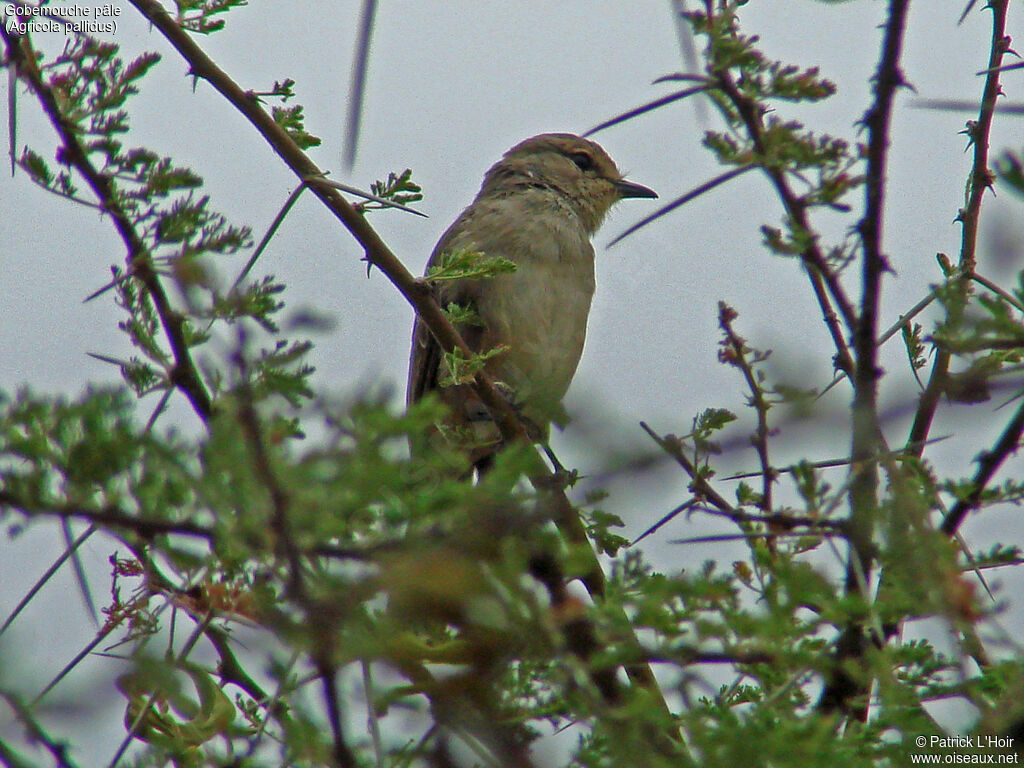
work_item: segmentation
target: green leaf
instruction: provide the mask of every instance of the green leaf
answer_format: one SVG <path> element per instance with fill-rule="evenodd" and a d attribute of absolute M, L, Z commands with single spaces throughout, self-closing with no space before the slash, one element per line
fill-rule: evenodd
<path fill-rule="evenodd" d="M 450 280 L 473 279 L 481 279 L 514 272 L 517 268 L 515 262 L 501 257 L 492 257 L 478 251 L 461 248 L 440 254 L 438 263 L 429 268 L 425 279 L 429 282 L 438 282 Z"/>

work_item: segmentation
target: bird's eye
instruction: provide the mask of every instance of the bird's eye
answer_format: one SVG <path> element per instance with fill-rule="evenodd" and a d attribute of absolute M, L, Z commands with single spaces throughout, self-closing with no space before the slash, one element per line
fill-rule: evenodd
<path fill-rule="evenodd" d="M 594 165 L 593 158 L 586 152 L 579 151 L 571 154 L 570 158 L 577 167 L 582 171 L 587 171 L 593 169 Z"/>

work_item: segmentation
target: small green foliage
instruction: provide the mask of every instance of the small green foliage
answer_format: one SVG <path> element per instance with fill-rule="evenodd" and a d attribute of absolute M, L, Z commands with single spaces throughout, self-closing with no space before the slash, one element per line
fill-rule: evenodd
<path fill-rule="evenodd" d="M 0 456 L 5 458 L 4 469 L 0 471 L 0 486 L 8 495 L 3 515 L 10 514 L 11 507 L 34 510 L 45 509 L 49 506 L 82 503 L 102 505 L 105 499 L 119 499 L 124 489 L 122 475 L 140 460 L 140 448 L 130 416 L 131 402 L 124 392 L 97 389 L 76 400 L 60 398 L 49 401 L 34 397 L 27 391 L 21 391 L 12 402 L 4 403 L 0 418 Z"/>
<path fill-rule="evenodd" d="M 303 113 L 303 108 L 300 104 L 293 107 L 273 107 L 271 111 L 274 121 L 284 129 L 301 150 L 321 145 L 321 139 L 307 132 L 304 126 L 305 117 Z"/>
<path fill-rule="evenodd" d="M 128 386 L 135 392 L 137 396 L 141 397 L 165 385 L 164 381 L 157 373 L 153 366 L 143 362 L 135 356 L 121 366 L 121 373 Z"/>
<path fill-rule="evenodd" d="M 211 34 L 222 29 L 226 23 L 224 19 L 213 17 L 227 12 L 234 8 L 247 5 L 249 0 L 176 0 L 178 25 L 187 31 L 200 34 Z"/>
<path fill-rule="evenodd" d="M 745 482 L 741 482 L 736 486 L 735 497 L 739 506 L 749 505 L 754 506 L 758 506 L 763 502 L 763 497 L 758 493 L 754 491 L 752 487 Z"/>
<path fill-rule="evenodd" d="M 776 402 L 790 406 L 792 415 L 797 416 L 809 416 L 813 414 L 815 402 L 819 394 L 819 390 L 812 388 L 802 388 L 783 383 L 774 383 L 771 390 Z"/>
<path fill-rule="evenodd" d="M 1022 296 L 1019 287 L 1015 292 L 1017 297 L 983 294 L 970 303 L 974 312 L 967 312 L 969 296 L 961 289 L 962 281 L 955 275 L 934 292 L 946 311 L 946 315 L 933 332 L 931 340 L 935 346 L 949 351 L 960 357 L 962 365 L 959 370 L 948 373 L 945 390 L 950 399 L 956 402 L 972 403 L 985 401 L 990 396 L 990 382 L 1006 370 L 1012 370 L 1024 360 L 1024 323 L 1015 304 L 1019 304 Z"/>
<path fill-rule="evenodd" d="M 837 88 L 832 82 L 819 76 L 819 68 L 815 67 L 803 70 L 794 65 L 786 65 L 780 62 L 772 62 L 768 70 L 769 80 L 763 90 L 770 95 L 779 98 L 794 101 L 817 101 L 833 96 Z"/>
<path fill-rule="evenodd" d="M 468 279 L 481 279 L 514 272 L 517 268 L 515 262 L 501 257 L 492 257 L 481 252 L 468 249 L 458 249 L 441 254 L 437 264 L 432 265 L 428 270 L 426 279 L 431 282 Z"/>
<path fill-rule="evenodd" d="M 702 438 L 707 438 L 713 433 L 722 429 L 729 423 L 736 420 L 736 415 L 727 409 L 714 408 L 710 408 L 701 412 L 694 420 L 693 430 L 692 435 Z"/>
<path fill-rule="evenodd" d="M 408 205 L 423 199 L 422 188 L 411 179 L 412 173 L 411 169 L 405 169 L 401 174 L 389 173 L 386 181 L 374 181 L 371 185 L 371 193 L 379 197 L 393 202 L 400 205 Z M 361 212 L 387 208 L 384 204 L 372 201 L 364 201 L 355 207 Z"/>
<path fill-rule="evenodd" d="M 810 462 L 802 461 L 791 468 L 791 472 L 796 488 L 806 505 L 807 514 L 811 517 L 816 518 L 822 515 L 830 498 L 831 486 L 818 472 Z"/>
<path fill-rule="evenodd" d="M 450 387 L 469 383 L 477 373 L 481 371 L 489 360 L 502 354 L 509 349 L 505 344 L 481 353 L 474 354 L 468 358 L 464 357 L 459 349 L 444 353 L 445 374 L 440 381 L 440 387 Z"/>
<path fill-rule="evenodd" d="M 298 407 L 302 400 L 314 397 L 308 383 L 309 377 L 315 372 L 315 368 L 303 361 L 313 346 L 309 341 L 293 342 L 277 339 L 272 349 L 263 349 L 253 366 L 253 376 L 250 382 L 255 396 L 259 401 L 273 394 L 283 398 L 294 407 Z"/>
<path fill-rule="evenodd" d="M 19 162 L 20 167 L 28 173 L 34 182 L 45 188 L 50 187 L 53 179 L 53 174 L 45 160 L 38 154 L 30 149 L 26 148 Z"/>
<path fill-rule="evenodd" d="M 140 281 L 136 277 L 124 274 L 120 268 L 115 267 L 111 270 L 115 280 L 117 295 L 116 302 L 128 313 L 128 318 L 119 323 L 119 328 L 127 334 L 133 346 L 141 350 L 150 361 L 162 367 L 166 366 L 169 359 L 158 338 L 160 323 L 151 298 Z"/>
<path fill-rule="evenodd" d="M 156 748 L 155 755 L 169 755 L 176 765 L 199 765 L 203 757 L 201 747 L 208 742 L 228 734 L 240 736 L 251 732 L 247 729 L 238 729 L 234 724 L 236 712 L 234 704 L 210 674 L 192 664 L 179 665 L 181 671 L 189 678 L 196 697 L 184 691 L 180 680 L 166 674 L 158 662 L 137 659 L 135 670 L 118 678 L 117 686 L 127 700 L 125 718 L 127 722 L 138 722 L 136 738 Z"/>
<path fill-rule="evenodd" d="M 698 456 L 705 456 L 719 453 L 721 448 L 711 439 L 714 434 L 736 419 L 735 414 L 725 409 L 710 408 L 703 411 L 693 419 L 692 429 L 688 436 L 693 442 Z"/>
<path fill-rule="evenodd" d="M 106 136 L 116 133 L 124 133 L 127 129 L 125 113 L 116 110 L 124 105 L 128 97 L 138 92 L 137 82 L 161 59 L 156 53 L 146 53 L 125 65 L 117 55 L 120 49 L 116 44 L 85 37 L 71 37 L 49 73 L 48 83 L 63 113 L 76 123 L 84 123 L 82 128 L 85 135 Z"/>
<path fill-rule="evenodd" d="M 976 569 L 1006 565 L 1015 565 L 1020 563 L 1024 554 L 1021 547 L 1016 545 L 1008 545 L 995 543 L 987 551 L 974 553 L 962 563 L 961 567 L 966 573 Z M 1022 498 L 1018 493 L 1016 497 L 1018 501 Z M 1007 495 L 1004 488 L 1004 497 Z"/>
<path fill-rule="evenodd" d="M 610 557 L 616 557 L 620 550 L 629 546 L 631 542 L 622 536 L 612 532 L 612 528 L 623 528 L 624 524 L 621 518 L 616 515 L 594 508 L 584 512 L 584 519 L 586 523 L 588 534 L 599 552 Z"/>
<path fill-rule="evenodd" d="M 906 323 L 900 328 L 909 363 L 914 371 L 919 370 L 925 366 L 927 362 L 926 355 L 926 349 L 922 337 L 923 330 L 921 325 L 917 323 Z"/>
<path fill-rule="evenodd" d="M 274 317 L 285 305 L 280 299 L 286 287 L 275 280 L 274 276 L 268 275 L 226 296 L 215 296 L 211 311 L 211 317 L 233 322 L 243 317 L 251 318 L 269 333 L 277 333 L 279 329 Z"/>
<path fill-rule="evenodd" d="M 787 231 L 765 225 L 761 227 L 764 245 L 773 253 L 782 256 L 801 256 L 806 253 L 813 243 L 813 237 L 811 233 L 795 224 L 792 220 L 786 220 Z"/>
<path fill-rule="evenodd" d="M 275 81 L 271 90 L 262 95 L 270 97 L 280 98 L 282 102 L 287 102 L 287 100 L 295 96 L 294 88 L 295 82 L 293 79 L 287 78 L 283 81 Z"/>
<path fill-rule="evenodd" d="M 767 172 L 791 174 L 791 181 L 808 188 L 800 197 L 798 204 L 808 209 L 822 206 L 845 212 L 850 209 L 844 198 L 863 183 L 863 175 L 853 171 L 861 160 L 861 151 L 846 140 L 806 130 L 801 122 L 779 117 L 774 101 L 817 102 L 835 94 L 835 85 L 820 75 L 817 67 L 806 69 L 770 59 L 756 49 L 757 37 L 740 35 L 734 4 L 725 4 L 709 17 L 703 11 L 686 14 L 696 33 L 708 37 L 706 70 L 710 83 L 708 94 L 727 123 L 727 130 L 705 132 L 704 143 L 724 165 L 744 166 L 757 165 Z M 766 241 L 775 253 L 789 255 L 804 252 L 803 235 L 792 232 L 787 243 L 776 230 L 765 229 Z"/>
<path fill-rule="evenodd" d="M 472 306 L 450 303 L 441 309 L 450 322 L 456 327 L 469 326 L 478 326 L 482 325 L 482 321 L 478 314 Z"/>

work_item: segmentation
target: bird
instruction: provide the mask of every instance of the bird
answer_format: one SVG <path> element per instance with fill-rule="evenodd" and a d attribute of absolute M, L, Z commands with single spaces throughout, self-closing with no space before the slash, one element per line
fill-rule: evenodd
<path fill-rule="evenodd" d="M 486 173 L 478 195 L 440 238 L 427 264 L 427 274 L 450 254 L 465 251 L 513 262 L 515 270 L 486 277 L 466 277 L 429 283 L 441 308 L 454 304 L 472 313 L 455 326 L 474 354 L 493 352 L 482 365 L 519 413 L 532 441 L 545 443 L 551 422 L 562 423 L 561 402 L 575 373 L 582 354 L 595 282 L 595 254 L 591 241 L 612 205 L 625 198 L 657 198 L 650 188 L 626 180 L 606 151 L 594 141 L 569 133 L 543 133 L 512 146 Z M 419 318 L 414 324 L 406 400 L 410 406 L 435 391 L 449 411 L 435 431 L 466 457 L 478 474 L 487 471 L 503 444 L 500 434 L 488 411 L 467 383 L 453 382 L 440 345 Z"/>

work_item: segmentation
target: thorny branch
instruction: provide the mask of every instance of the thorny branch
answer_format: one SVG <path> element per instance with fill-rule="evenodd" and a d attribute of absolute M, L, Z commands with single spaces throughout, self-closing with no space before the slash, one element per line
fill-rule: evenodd
<path fill-rule="evenodd" d="M 770 461 L 768 442 L 770 434 L 768 423 L 768 413 L 770 406 L 753 366 L 757 361 L 756 353 L 751 352 L 743 338 L 736 333 L 733 327 L 733 322 L 737 316 L 736 312 L 722 302 L 719 302 L 719 326 L 726 335 L 720 345 L 719 359 L 736 367 L 741 371 L 749 391 L 749 402 L 757 414 L 757 429 L 751 437 L 761 467 L 762 491 L 758 506 L 769 514 L 772 508 L 772 486 L 776 477 Z M 753 354 L 754 360 L 747 358 Z"/>
<path fill-rule="evenodd" d="M 977 121 L 969 124 L 969 138 L 973 148 L 973 159 L 968 181 L 968 199 L 965 207 L 959 211 L 958 218 L 963 226 L 958 268 L 963 292 L 969 291 L 969 280 L 975 269 L 978 228 L 983 199 L 994 178 L 988 164 L 990 134 L 998 97 L 1001 93 L 1000 79 L 1002 58 L 1009 50 L 1010 39 L 1005 34 L 1008 0 L 993 0 L 988 5 L 992 12 L 992 34 L 988 67 Z M 914 445 L 919 447 L 909 449 L 911 454 L 920 457 L 922 448 L 929 433 L 940 400 L 946 386 L 952 354 L 949 349 L 938 347 L 928 383 L 921 397 L 908 440 L 908 447 Z"/>
<path fill-rule="evenodd" d="M 873 532 L 877 503 L 878 469 L 877 461 L 882 449 L 877 409 L 878 349 L 876 342 L 882 276 L 888 267 L 882 249 L 882 232 L 890 124 L 896 90 L 904 84 L 899 65 L 910 0 L 890 0 L 881 55 L 874 81 L 874 100 L 864 119 L 868 133 L 865 213 L 858 226 L 862 244 L 862 284 L 860 313 L 854 328 L 855 367 L 853 373 L 854 397 L 852 413 L 851 477 L 849 490 L 850 512 L 849 535 L 850 551 L 846 575 L 846 592 L 868 599 L 864 591 L 869 583 L 874 556 Z M 863 721 L 868 716 L 865 684 L 851 675 L 846 666 L 850 660 L 859 660 L 864 654 L 868 640 L 860 623 L 851 621 L 841 632 L 836 644 L 834 667 L 828 676 L 818 706 L 824 711 L 841 710 Z"/>
<path fill-rule="evenodd" d="M 816 240 L 812 237 L 801 255 L 807 268 L 814 292 L 836 349 L 836 365 L 840 370 L 853 371 L 853 361 L 846 342 L 846 335 L 836 315 L 836 306 L 848 331 L 856 327 L 856 315 L 853 305 L 842 286 L 837 273 L 828 263 Z M 763 155 L 765 150 L 763 125 L 761 109 L 757 102 L 742 93 L 728 71 L 721 70 L 714 73 L 718 88 L 726 95 L 741 117 L 756 152 Z M 811 232 L 806 203 L 794 192 L 784 171 L 776 167 L 765 166 L 763 170 L 774 186 L 794 227 L 802 232 Z"/>
<path fill-rule="evenodd" d="M 12 63 L 19 78 L 26 82 L 39 101 L 62 142 L 61 158 L 81 174 L 98 199 L 101 210 L 110 215 L 127 251 L 127 270 L 141 281 L 152 300 L 173 353 L 174 365 L 168 372 L 169 380 L 186 395 L 196 413 L 204 422 L 208 422 L 213 410 L 212 401 L 192 358 L 187 338 L 185 317 L 173 308 L 152 261 L 152 257 L 128 216 L 117 200 L 117 194 L 111 179 L 94 166 L 81 142 L 75 126 L 63 113 L 54 92 L 44 80 L 36 62 L 36 53 L 27 36 L 19 35 L 0 24 L 0 35 L 4 39 L 8 60 Z"/>

